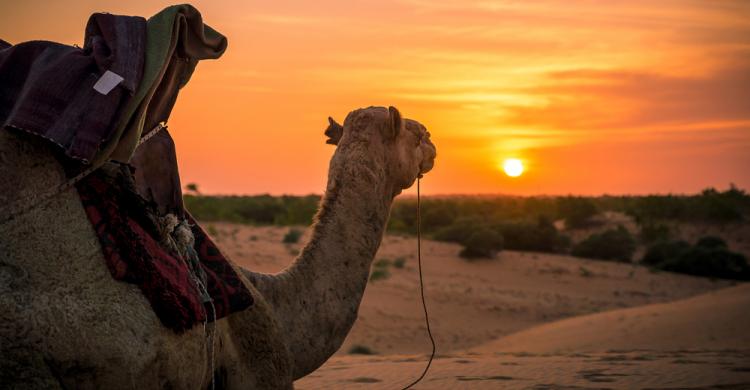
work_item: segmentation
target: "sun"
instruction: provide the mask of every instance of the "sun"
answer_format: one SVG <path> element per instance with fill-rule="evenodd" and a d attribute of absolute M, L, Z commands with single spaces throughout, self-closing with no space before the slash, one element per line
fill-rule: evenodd
<path fill-rule="evenodd" d="M 511 177 L 517 177 L 521 175 L 524 171 L 524 167 L 522 161 L 516 158 L 509 158 L 503 161 L 503 169 L 506 174 Z"/>

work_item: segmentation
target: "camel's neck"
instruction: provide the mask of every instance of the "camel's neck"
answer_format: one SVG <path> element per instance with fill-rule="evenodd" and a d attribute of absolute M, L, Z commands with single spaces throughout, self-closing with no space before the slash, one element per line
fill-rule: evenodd
<path fill-rule="evenodd" d="M 265 298 L 274 308 L 285 334 L 290 352 L 295 363 L 295 377 L 301 377 L 313 371 L 327 360 L 340 346 L 356 319 L 358 308 L 368 280 L 370 266 L 382 239 L 393 197 L 392 192 L 387 188 L 384 171 L 377 162 L 368 164 L 351 157 L 344 159 L 338 150 L 331 162 L 328 187 L 313 229 L 312 238 L 292 265 L 280 274 L 271 276 L 250 275 Z"/>

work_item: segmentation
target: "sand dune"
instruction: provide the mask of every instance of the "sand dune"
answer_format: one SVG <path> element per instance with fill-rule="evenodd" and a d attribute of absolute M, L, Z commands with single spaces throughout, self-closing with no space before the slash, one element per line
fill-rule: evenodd
<path fill-rule="evenodd" d="M 750 389 L 750 314 L 750 286 L 668 273 L 655 273 L 643 267 L 555 255 L 506 251 L 494 260 L 468 262 L 458 257 L 458 245 L 427 241 L 423 245 L 424 270 L 428 304 L 439 354 L 426 380 L 415 388 L 424 389 L 566 389 L 637 388 Z M 404 386 L 420 374 L 430 347 L 425 331 L 419 296 L 414 238 L 387 235 L 376 259 L 404 259 L 405 267 L 386 266 L 390 277 L 369 283 L 355 325 L 339 352 L 318 370 L 294 384 L 300 389 L 346 388 L 391 389 Z M 210 229 L 225 252 L 238 264 L 260 272 L 278 272 L 292 260 L 307 236 L 296 244 L 281 244 L 287 227 L 253 227 L 215 222 Z M 347 354 L 354 344 L 372 349 L 377 355 L 364 356 Z"/>
<path fill-rule="evenodd" d="M 655 304 L 577 317 L 539 326 L 507 336 L 473 349 L 478 352 L 517 351 L 544 353 L 577 352 L 644 349 L 653 350 L 670 350 L 735 349 L 750 350 L 750 283 L 737 286 L 670 303 Z"/>
<path fill-rule="evenodd" d="M 657 389 L 750 389 L 750 312 L 750 284 L 744 284 L 672 303 L 653 304 L 641 307 L 622 309 L 557 321 L 513 334 L 465 352 L 441 355 L 435 362 L 429 374 L 417 388 L 430 389 L 611 389 L 653 388 Z M 392 355 L 380 357 L 335 357 L 316 372 L 296 383 L 298 389 L 339 388 L 401 388 L 420 373 L 424 363 L 425 356 Z"/>
<path fill-rule="evenodd" d="M 424 278 L 434 334 L 443 352 L 466 350 L 510 334 L 560 319 L 624 308 L 682 299 L 731 285 L 726 282 L 666 273 L 654 273 L 645 268 L 625 264 L 590 260 L 558 255 L 504 251 L 497 259 L 469 262 L 458 257 L 460 247 L 454 244 L 426 241 L 423 246 Z M 389 277 L 369 283 L 360 309 L 358 319 L 339 353 L 346 354 L 353 345 L 363 345 L 381 354 L 407 354 L 422 353 L 429 350 L 419 295 L 419 284 L 415 254 L 416 244 L 414 238 L 386 235 L 376 259 L 404 258 L 404 268 L 388 267 Z M 288 227 L 253 227 L 222 223 L 210 224 L 219 244 L 233 260 L 245 267 L 262 272 L 276 272 L 286 266 L 302 246 L 306 236 L 297 244 L 281 244 Z"/>

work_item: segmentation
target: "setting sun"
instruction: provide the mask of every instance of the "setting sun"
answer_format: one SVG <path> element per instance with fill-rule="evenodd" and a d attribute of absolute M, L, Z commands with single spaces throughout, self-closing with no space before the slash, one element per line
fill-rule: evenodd
<path fill-rule="evenodd" d="M 503 163 L 503 169 L 506 174 L 511 177 L 517 177 L 521 175 L 524 171 L 524 167 L 522 161 L 518 159 L 514 158 L 508 158 Z"/>

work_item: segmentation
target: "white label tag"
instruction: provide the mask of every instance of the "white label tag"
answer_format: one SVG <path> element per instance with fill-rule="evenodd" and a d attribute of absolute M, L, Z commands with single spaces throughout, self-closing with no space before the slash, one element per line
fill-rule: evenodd
<path fill-rule="evenodd" d="M 108 70 L 107 70 L 98 80 L 93 87 L 96 91 L 104 95 L 106 95 L 120 83 L 125 79 L 117 74 Z"/>

